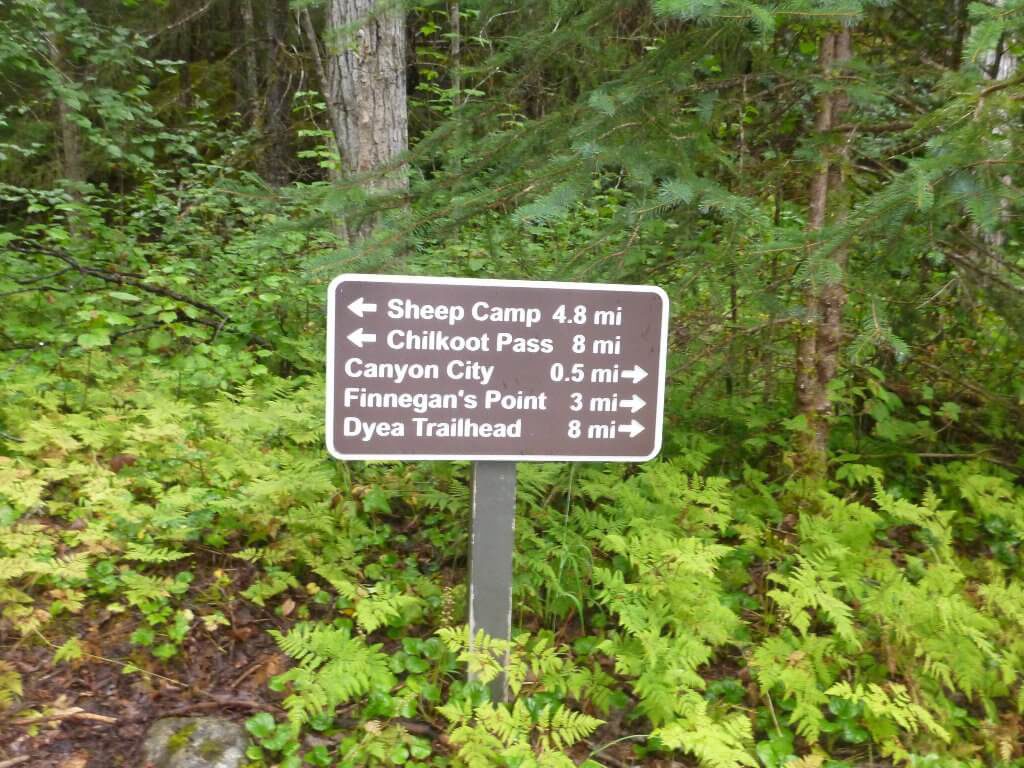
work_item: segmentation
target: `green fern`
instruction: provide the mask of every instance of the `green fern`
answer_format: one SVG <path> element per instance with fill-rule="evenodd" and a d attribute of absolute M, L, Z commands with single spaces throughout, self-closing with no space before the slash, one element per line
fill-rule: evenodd
<path fill-rule="evenodd" d="M 565 752 L 592 734 L 602 722 L 586 714 L 570 710 L 560 705 L 547 705 L 537 710 L 521 699 L 510 706 L 500 705 L 485 702 L 475 707 L 462 702 L 443 706 L 439 709 L 454 725 L 450 738 L 452 743 L 458 747 L 458 758 L 471 768 L 482 768 L 510 762 L 542 768 L 573 768 L 576 764 Z"/>
<path fill-rule="evenodd" d="M 11 663 L 0 659 L 0 709 L 5 709 L 11 706 L 17 698 L 23 695 L 23 687 L 21 675 Z"/>
<path fill-rule="evenodd" d="M 753 735 L 750 718 L 742 714 L 712 716 L 709 710 L 707 702 L 695 693 L 685 696 L 685 703 L 681 709 L 685 712 L 683 716 L 656 730 L 652 733 L 669 748 L 683 750 L 696 756 L 702 765 L 708 768 L 738 768 L 742 766 L 757 767 L 758 763 L 751 753 Z"/>
<path fill-rule="evenodd" d="M 163 563 L 172 562 L 190 557 L 189 553 L 177 551 L 166 547 L 159 547 L 146 544 L 129 543 L 125 548 L 124 559 L 148 563 Z"/>
<path fill-rule="evenodd" d="M 311 623 L 299 623 L 287 634 L 271 631 L 281 650 L 295 661 L 298 665 L 273 679 L 276 687 L 289 689 L 290 693 L 283 703 L 296 730 L 312 717 L 321 714 L 332 714 L 338 706 L 373 691 L 388 692 L 396 682 L 386 655 L 381 652 L 381 645 L 368 645 L 361 638 L 352 636 L 349 629 Z"/>
<path fill-rule="evenodd" d="M 823 709 L 828 703 L 828 696 L 823 692 L 851 662 L 843 656 L 834 639 L 815 635 L 797 636 L 788 631 L 765 639 L 752 655 L 751 662 L 761 689 L 769 695 L 775 694 L 792 703 L 789 719 L 799 734 L 812 743 L 817 741 L 825 721 Z"/>
<path fill-rule="evenodd" d="M 877 741 L 882 745 L 883 753 L 898 760 L 906 760 L 911 756 L 898 739 L 900 733 L 915 734 L 922 728 L 947 743 L 952 739 L 949 732 L 939 724 L 928 710 L 913 701 L 904 686 L 892 683 L 885 688 L 876 684 L 851 686 L 848 682 L 840 682 L 828 689 L 825 694 L 863 705 L 866 713 L 865 723 Z"/>
<path fill-rule="evenodd" d="M 813 618 L 812 609 L 830 622 L 840 637 L 855 648 L 861 643 L 852 621 L 853 611 L 838 595 L 843 585 L 836 579 L 837 573 L 831 561 L 843 559 L 843 548 L 835 548 L 811 558 L 798 557 L 798 564 L 789 575 L 771 574 L 771 580 L 781 585 L 781 589 L 771 590 L 768 594 L 786 613 L 791 624 L 805 635 L 809 632 Z"/>

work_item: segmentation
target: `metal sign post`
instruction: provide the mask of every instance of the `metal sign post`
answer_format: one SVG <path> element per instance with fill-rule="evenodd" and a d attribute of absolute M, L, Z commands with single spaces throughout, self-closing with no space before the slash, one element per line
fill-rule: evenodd
<path fill-rule="evenodd" d="M 470 570 L 469 623 L 471 651 L 478 630 L 482 630 L 491 637 L 507 641 L 511 639 L 512 592 L 512 568 L 515 522 L 516 487 L 516 464 L 512 462 L 474 462 L 472 482 L 472 524 L 470 550 Z M 507 678 L 504 670 L 490 685 L 492 701 L 505 701 L 507 696 Z M 506 652 L 502 670 L 508 667 L 508 656 Z"/>
<path fill-rule="evenodd" d="M 328 290 L 326 442 L 329 452 L 337 459 L 464 460 L 474 461 L 469 621 L 472 634 L 481 629 L 493 638 L 511 639 L 511 589 L 516 461 L 645 461 L 657 455 L 661 445 L 669 300 L 660 287 L 347 274 L 333 280 Z M 503 674 L 491 687 L 494 700 L 505 700 L 508 681 Z"/>

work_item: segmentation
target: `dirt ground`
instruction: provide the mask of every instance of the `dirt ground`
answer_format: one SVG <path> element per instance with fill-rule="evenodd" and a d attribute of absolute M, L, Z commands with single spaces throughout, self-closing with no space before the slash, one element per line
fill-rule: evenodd
<path fill-rule="evenodd" d="M 10 708 L 0 714 L 0 768 L 114 768 L 143 766 L 142 739 L 151 721 L 170 716 L 215 715 L 242 721 L 254 712 L 278 710 L 266 683 L 268 678 L 283 671 L 286 663 L 266 631 L 277 623 L 272 616 L 254 614 L 252 605 L 239 605 L 228 627 L 218 628 L 217 633 L 192 632 L 179 655 L 169 663 L 146 662 L 146 654 L 127 640 L 136 623 L 122 616 L 110 616 L 89 624 L 88 634 L 78 639 L 89 656 L 75 663 L 53 664 L 53 649 L 30 636 L 0 638 L 0 655 L 21 673 L 25 692 Z M 152 671 L 124 673 L 125 663 L 152 667 Z"/>

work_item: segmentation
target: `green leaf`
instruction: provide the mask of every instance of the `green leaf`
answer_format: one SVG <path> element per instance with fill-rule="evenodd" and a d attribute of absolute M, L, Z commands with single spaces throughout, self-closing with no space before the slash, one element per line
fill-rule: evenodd
<path fill-rule="evenodd" d="M 128 302 L 138 302 L 142 300 L 136 295 L 120 291 L 110 291 L 108 295 L 117 299 Z"/>
<path fill-rule="evenodd" d="M 405 659 L 405 667 L 407 671 L 416 674 L 421 674 L 430 670 L 430 664 L 425 660 L 415 656 L 407 656 Z"/>
<path fill-rule="evenodd" d="M 322 744 L 315 747 L 304 755 L 304 759 L 312 765 L 325 768 L 331 765 L 332 759 L 330 754 L 326 747 Z"/>
<path fill-rule="evenodd" d="M 97 330 L 80 334 L 77 338 L 77 342 L 79 346 L 85 349 L 92 349 L 109 346 L 111 342 L 110 337 L 108 332 L 101 330 Z"/>
<path fill-rule="evenodd" d="M 274 718 L 270 713 L 264 712 L 260 712 L 246 720 L 245 726 L 249 733 L 258 739 L 265 739 L 270 737 L 274 732 L 276 728 L 276 722 Z"/>
<path fill-rule="evenodd" d="M 172 643 L 163 643 L 154 648 L 152 652 L 154 657 L 165 661 L 176 655 L 179 651 L 179 647 Z"/>
<path fill-rule="evenodd" d="M 133 644 L 147 647 L 152 645 L 155 641 L 156 636 L 154 631 L 151 627 L 145 626 L 140 626 L 134 630 L 130 636 L 130 640 Z"/>
<path fill-rule="evenodd" d="M 168 347 L 173 340 L 172 335 L 167 331 L 163 329 L 158 329 L 149 334 L 147 341 L 147 348 L 151 351 L 156 351 Z"/>
<path fill-rule="evenodd" d="M 80 659 L 85 655 L 78 638 L 71 637 L 57 649 L 54 654 L 54 662 L 59 663 L 65 661 L 75 661 Z"/>

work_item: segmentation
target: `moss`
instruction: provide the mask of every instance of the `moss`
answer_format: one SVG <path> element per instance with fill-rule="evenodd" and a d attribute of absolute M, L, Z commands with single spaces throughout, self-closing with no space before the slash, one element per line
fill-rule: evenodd
<path fill-rule="evenodd" d="M 190 739 L 197 728 L 197 724 L 192 723 L 183 727 L 174 733 L 167 741 L 167 752 L 171 754 L 175 753 L 186 747 Z"/>
<path fill-rule="evenodd" d="M 199 745 L 198 750 L 199 755 L 204 759 L 210 762 L 214 762 L 220 758 L 226 750 L 226 746 L 222 743 L 213 739 L 206 739 Z"/>

